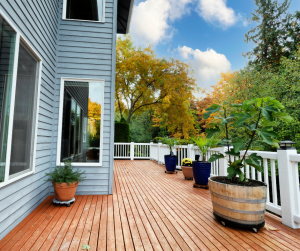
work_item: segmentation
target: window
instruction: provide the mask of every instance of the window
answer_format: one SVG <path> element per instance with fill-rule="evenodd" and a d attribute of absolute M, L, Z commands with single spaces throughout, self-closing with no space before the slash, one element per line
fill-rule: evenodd
<path fill-rule="evenodd" d="M 102 127 L 101 118 L 103 106 L 103 96 L 104 80 L 67 79 L 62 79 L 61 90 L 60 112 L 58 149 L 57 156 L 57 166 L 68 160 L 72 161 L 74 165 L 101 165 L 102 161 Z"/>
<path fill-rule="evenodd" d="M 84 0 L 86 1 L 80 0 L 64 0 L 63 11 L 63 19 L 77 20 L 88 21 L 100 22 L 104 22 L 104 6 L 105 0 Z"/>
<path fill-rule="evenodd" d="M 0 187 L 34 172 L 35 161 L 35 145 L 37 118 L 37 111 L 39 96 L 39 84 L 41 64 L 41 60 L 19 33 L 7 20 L 4 15 L 0 10 Z"/>

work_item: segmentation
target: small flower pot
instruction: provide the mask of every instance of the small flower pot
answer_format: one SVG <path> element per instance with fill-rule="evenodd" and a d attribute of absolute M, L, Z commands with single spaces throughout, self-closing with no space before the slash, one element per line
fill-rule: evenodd
<path fill-rule="evenodd" d="M 185 178 L 185 179 L 189 180 L 193 180 L 193 167 L 187 166 L 181 166 L 182 171 Z"/>
<path fill-rule="evenodd" d="M 208 185 L 208 178 L 210 177 L 211 169 L 211 163 L 209 162 L 203 162 L 193 161 L 193 172 L 195 183 L 195 184 L 200 185 Z"/>
<path fill-rule="evenodd" d="M 56 199 L 59 201 L 68 201 L 74 198 L 78 184 L 78 182 L 74 183 L 70 183 L 70 185 L 69 185 L 66 183 L 56 183 L 54 182 L 52 183 L 54 188 Z"/>
<path fill-rule="evenodd" d="M 177 156 L 165 155 L 164 155 L 166 170 L 169 172 L 175 172 L 177 164 Z"/>

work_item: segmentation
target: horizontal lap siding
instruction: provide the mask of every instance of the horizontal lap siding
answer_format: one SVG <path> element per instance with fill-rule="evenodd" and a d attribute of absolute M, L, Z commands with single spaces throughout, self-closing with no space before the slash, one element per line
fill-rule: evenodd
<path fill-rule="evenodd" d="M 26 40 L 37 52 L 43 60 L 40 94 L 40 105 L 38 117 L 37 145 L 35 174 L 29 176 L 13 183 L 0 189 L 0 240 L 49 195 L 50 191 L 50 186 L 49 182 L 45 182 L 46 177 L 44 173 L 49 172 L 50 167 L 54 164 L 52 155 L 53 151 L 53 122 L 55 103 L 55 81 L 57 60 L 58 20 L 59 5 L 57 0 L 38 1 L 24 0 L 1 0 L 0 7 L 21 33 Z"/>
<path fill-rule="evenodd" d="M 110 141 L 111 137 L 113 137 L 111 125 L 111 105 L 112 97 L 111 93 L 112 77 L 112 71 L 114 71 L 113 61 L 113 57 L 115 49 L 113 42 L 114 37 L 113 33 L 113 0 L 106 0 L 105 7 L 105 23 L 73 21 L 59 19 L 59 42 L 57 63 L 56 88 L 55 93 L 56 97 L 55 108 L 55 125 L 54 138 L 57 143 L 60 92 L 60 82 L 62 77 L 105 79 L 104 96 L 104 114 L 102 118 L 103 122 L 103 155 L 102 157 L 103 163 L 102 167 L 80 167 L 80 169 L 85 171 L 86 180 L 78 185 L 77 194 L 109 194 L 109 186 L 112 181 L 110 177 L 110 173 L 112 169 L 113 161 L 110 152 L 111 148 Z M 62 16 L 62 0 L 60 2 L 59 18 Z M 56 161 L 56 156 L 54 156 L 52 161 Z M 50 190 L 53 194 L 53 189 Z"/>

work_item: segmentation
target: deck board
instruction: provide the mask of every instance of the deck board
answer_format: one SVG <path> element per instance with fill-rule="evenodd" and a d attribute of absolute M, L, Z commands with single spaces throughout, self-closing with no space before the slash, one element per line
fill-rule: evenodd
<path fill-rule="evenodd" d="M 300 230 L 294 230 L 281 224 L 281 218 L 266 212 L 266 225 L 277 230 L 261 229 L 257 235 L 249 230 L 244 230 L 228 227 L 224 228 L 212 215 L 212 207 L 208 190 L 193 188 L 193 181 L 185 180 L 181 172 L 177 174 L 164 174 L 164 166 L 148 160 L 131 161 L 125 160 L 116 160 L 114 171 L 114 190 L 113 195 L 92 195 L 76 196 L 76 202 L 70 207 L 52 205 L 53 196 L 49 197 L 4 238 L 0 242 L 0 250 L 54 250 L 81 250 L 82 245 L 88 244 L 91 251 L 102 250 L 114 251 L 133 250 L 260 250 L 300 250 Z"/>

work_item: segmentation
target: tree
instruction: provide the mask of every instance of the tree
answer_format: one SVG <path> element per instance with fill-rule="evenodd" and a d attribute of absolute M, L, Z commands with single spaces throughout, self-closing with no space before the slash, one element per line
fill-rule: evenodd
<path fill-rule="evenodd" d="M 116 108 L 119 112 L 121 116 L 127 115 L 127 122 L 129 123 L 133 114 L 140 114 L 147 109 L 156 107 L 158 111 L 166 111 L 165 107 L 170 107 L 169 112 L 174 114 L 179 114 L 183 106 L 184 108 L 193 96 L 193 92 L 196 86 L 195 79 L 193 79 L 188 65 L 178 60 L 172 59 L 158 59 L 150 46 L 144 49 L 135 47 L 130 37 L 126 36 L 124 39 L 118 38 L 117 43 L 116 81 Z"/>
<path fill-rule="evenodd" d="M 252 50 L 244 55 L 247 56 L 253 60 L 249 63 L 260 69 L 270 65 L 272 70 L 276 70 L 280 63 L 282 56 L 288 57 L 292 57 L 300 41 L 300 12 L 296 12 L 294 16 L 286 12 L 290 5 L 291 0 L 285 0 L 280 4 L 278 4 L 277 0 L 254 0 L 257 7 L 255 13 L 251 13 L 252 17 L 249 21 L 256 22 L 259 24 L 250 30 L 245 36 L 245 42 L 253 42 L 257 46 Z"/>

